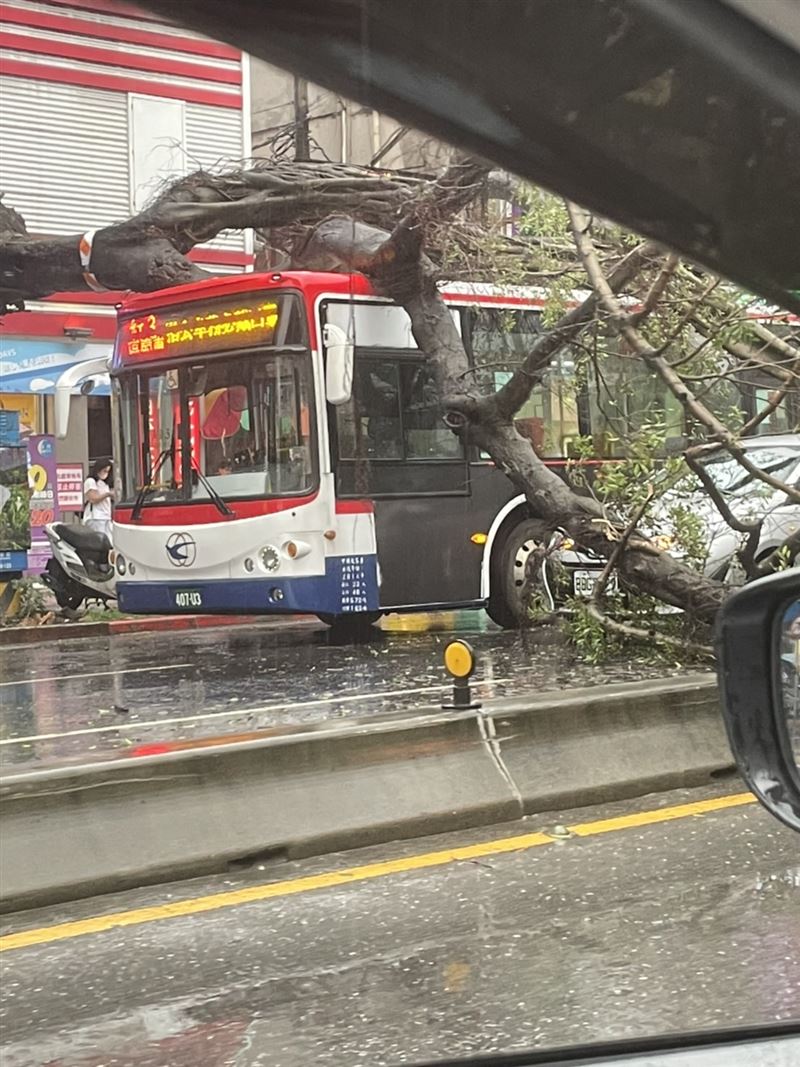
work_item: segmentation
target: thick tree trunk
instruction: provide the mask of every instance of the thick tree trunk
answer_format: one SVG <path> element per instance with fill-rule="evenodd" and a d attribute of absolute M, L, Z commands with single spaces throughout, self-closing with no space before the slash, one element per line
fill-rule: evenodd
<path fill-rule="evenodd" d="M 136 231 L 129 223 L 104 228 L 95 235 L 91 258 L 91 271 L 97 287 L 113 290 L 152 291 L 198 280 L 210 276 L 178 251 L 167 238 Z M 70 236 L 18 239 L 0 246 L 0 299 L 10 305 L 23 303 L 25 299 L 47 296 L 55 292 L 81 292 L 94 288 L 81 261 L 80 248 L 84 234 Z"/>
<path fill-rule="evenodd" d="M 464 390 L 463 384 L 469 371 L 466 355 L 450 314 L 434 285 L 423 280 L 417 295 L 403 299 L 418 346 L 433 360 L 446 422 L 460 434 L 488 454 L 551 529 L 564 528 L 576 544 L 607 559 L 624 530 L 594 499 L 576 494 L 536 453 L 530 441 L 519 434 L 512 421 L 501 413 L 494 397 L 485 397 Z M 639 538 L 630 540 L 621 556 L 618 568 L 623 579 L 639 590 L 687 611 L 699 620 L 712 621 L 727 594 L 726 587 L 699 574 L 691 568 Z"/>

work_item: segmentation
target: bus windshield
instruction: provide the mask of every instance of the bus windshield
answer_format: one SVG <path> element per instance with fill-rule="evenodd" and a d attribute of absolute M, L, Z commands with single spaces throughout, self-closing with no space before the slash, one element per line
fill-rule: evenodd
<path fill-rule="evenodd" d="M 147 505 L 209 499 L 214 492 L 224 499 L 302 495 L 314 489 L 316 474 L 312 436 L 311 371 L 310 356 L 298 346 L 298 350 L 219 357 L 169 366 L 151 366 L 120 373 L 117 382 L 120 405 L 120 439 L 118 446 L 123 502 L 133 502 L 144 486 L 148 487 Z"/>

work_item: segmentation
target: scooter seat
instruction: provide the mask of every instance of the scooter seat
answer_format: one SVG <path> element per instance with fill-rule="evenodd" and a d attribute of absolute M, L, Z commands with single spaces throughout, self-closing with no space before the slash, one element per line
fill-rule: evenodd
<path fill-rule="evenodd" d="M 76 524 L 69 525 L 65 524 L 55 524 L 53 528 L 57 536 L 80 552 L 87 552 L 99 558 L 107 559 L 108 553 L 112 547 L 110 540 L 105 534 L 100 533 L 85 526 Z"/>

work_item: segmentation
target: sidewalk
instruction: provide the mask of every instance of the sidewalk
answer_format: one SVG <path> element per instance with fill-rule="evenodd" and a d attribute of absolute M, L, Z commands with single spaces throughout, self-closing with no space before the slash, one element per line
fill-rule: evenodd
<path fill-rule="evenodd" d="M 55 623 L 38 626 L 13 626 L 0 628 L 0 647 L 36 644 L 67 639 L 84 638 L 93 638 L 112 635 L 164 631 L 182 631 L 218 627 L 295 624 L 303 620 L 309 620 L 309 616 L 285 615 L 272 616 L 258 615 L 169 615 L 165 616 L 142 616 L 110 619 L 106 621 Z M 317 622 L 313 617 L 309 621 Z"/>

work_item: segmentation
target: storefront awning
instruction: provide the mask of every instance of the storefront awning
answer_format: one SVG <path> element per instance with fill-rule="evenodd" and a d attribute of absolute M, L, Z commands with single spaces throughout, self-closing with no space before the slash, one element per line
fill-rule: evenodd
<path fill-rule="evenodd" d="M 77 346 L 56 340 L 33 341 L 25 339 L 1 338 L 0 343 L 0 394 L 17 394 L 54 395 L 57 380 L 66 369 L 84 361 L 111 357 L 111 344 L 89 343 Z M 94 380 L 93 395 L 108 395 L 110 391 L 106 375 Z M 80 393 L 80 384 L 73 390 Z"/>

